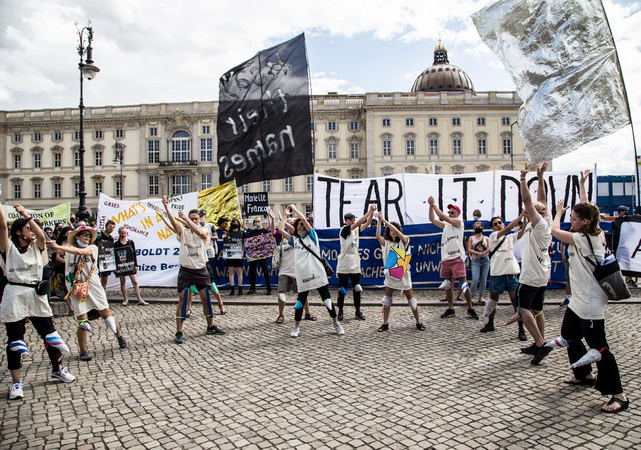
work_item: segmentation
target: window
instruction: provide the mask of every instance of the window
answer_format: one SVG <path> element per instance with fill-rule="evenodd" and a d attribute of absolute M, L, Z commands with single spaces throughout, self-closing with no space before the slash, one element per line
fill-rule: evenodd
<path fill-rule="evenodd" d="M 391 140 L 387 139 L 382 140 L 382 144 L 383 156 L 391 156 L 391 144 L 392 144 Z"/>
<path fill-rule="evenodd" d="M 406 126 L 414 126 L 414 119 L 412 118 L 406 118 L 405 123 Z"/>
<path fill-rule="evenodd" d="M 34 183 L 33 186 L 33 197 L 37 199 L 41 198 L 41 184 L 39 183 Z"/>
<path fill-rule="evenodd" d="M 74 135 L 73 139 L 76 140 L 80 140 L 81 136 L 80 132 L 78 131 L 74 131 Z"/>
<path fill-rule="evenodd" d="M 115 131 L 115 135 L 116 139 L 120 139 L 124 138 L 124 130 L 122 129 L 118 129 Z"/>
<path fill-rule="evenodd" d="M 477 141 L 478 153 L 480 155 L 486 155 L 487 153 L 487 142 L 485 138 L 484 137 L 480 137 Z"/>
<path fill-rule="evenodd" d="M 41 168 L 42 162 L 42 154 L 40 153 L 34 153 L 33 156 L 33 167 L 36 168 Z"/>
<path fill-rule="evenodd" d="M 512 142 L 511 138 L 505 138 L 502 140 L 503 144 L 503 154 L 509 155 L 513 151 L 511 150 L 512 146 Z"/>
<path fill-rule="evenodd" d="M 33 135 L 33 141 L 36 142 L 41 142 L 42 140 L 42 134 L 39 132 L 35 132 Z"/>
<path fill-rule="evenodd" d="M 79 167 L 80 165 L 80 153 L 81 152 L 78 151 L 74 152 L 74 165 L 75 167 Z"/>
<path fill-rule="evenodd" d="M 306 218 L 307 217 L 313 212 L 312 205 L 304 205 L 304 210 Z"/>
<path fill-rule="evenodd" d="M 355 121 L 350 121 L 349 126 L 350 131 L 358 131 L 359 129 L 359 122 Z"/>
<path fill-rule="evenodd" d="M 350 158 L 355 159 L 359 159 L 360 157 L 360 143 L 358 142 L 354 142 L 350 143 Z"/>
<path fill-rule="evenodd" d="M 271 181 L 269 180 L 264 180 L 262 183 L 262 191 L 265 192 L 270 192 L 271 190 Z"/>
<path fill-rule="evenodd" d="M 21 167 L 21 154 L 19 153 L 15 153 L 13 156 L 13 168 L 16 169 L 20 169 Z"/>
<path fill-rule="evenodd" d="M 453 118 L 452 119 L 452 125 L 455 126 L 460 126 L 461 124 L 461 119 L 457 117 Z"/>
<path fill-rule="evenodd" d="M 328 147 L 327 145 L 328 151 L 328 158 L 331 159 L 336 159 L 337 157 L 337 144 L 335 143 L 328 143 Z"/>
<path fill-rule="evenodd" d="M 202 126 L 202 134 L 210 134 L 210 127 L 209 125 L 206 125 Z"/>
<path fill-rule="evenodd" d="M 56 168 L 62 167 L 61 160 L 62 162 L 62 154 L 60 153 L 54 153 L 53 156 L 53 167 Z"/>
<path fill-rule="evenodd" d="M 461 155 L 462 153 L 462 140 L 457 137 L 452 139 L 453 153 L 455 155 Z"/>
<path fill-rule="evenodd" d="M 407 139 L 406 142 L 406 155 L 411 156 L 415 155 L 415 140 L 413 139 Z"/>
<path fill-rule="evenodd" d="M 97 197 L 99 196 L 103 189 L 103 186 L 101 181 L 95 181 L 94 184 L 94 196 Z"/>
<path fill-rule="evenodd" d="M 201 158 L 201 162 L 211 162 L 213 157 L 212 138 L 200 138 Z"/>
<path fill-rule="evenodd" d="M 22 135 L 19 133 L 14 133 L 12 137 L 12 141 L 14 144 L 21 143 L 22 141 Z"/>
<path fill-rule="evenodd" d="M 292 192 L 293 190 L 293 179 L 292 177 L 288 177 L 284 179 L 284 192 Z"/>
<path fill-rule="evenodd" d="M 485 118 L 477 118 L 477 125 L 482 126 L 486 125 L 485 124 Z"/>
<path fill-rule="evenodd" d="M 438 139 L 432 138 L 430 140 L 429 138 L 429 143 L 430 155 L 438 155 Z"/>
<path fill-rule="evenodd" d="M 94 133 L 94 139 L 97 140 L 103 139 L 103 131 L 101 130 L 95 130 Z"/>
<path fill-rule="evenodd" d="M 102 166 L 103 164 L 103 152 L 101 151 L 96 151 L 94 154 L 94 165 L 97 166 Z"/>
<path fill-rule="evenodd" d="M 502 118 L 502 125 L 506 126 L 510 126 L 511 124 L 510 119 L 509 117 L 506 117 Z"/>
<path fill-rule="evenodd" d="M 56 198 L 61 198 L 61 183 L 59 182 L 54 182 L 53 187 L 53 197 Z"/>
<path fill-rule="evenodd" d="M 13 198 L 16 199 L 20 199 L 21 197 L 21 185 L 17 183 L 14 183 L 13 186 Z"/>
<path fill-rule="evenodd" d="M 159 194 L 159 177 L 156 175 L 151 175 L 153 176 L 148 176 L 148 195 L 153 196 L 158 196 Z"/>
<path fill-rule="evenodd" d="M 174 133 L 172 137 L 172 162 L 186 162 L 190 160 L 191 152 L 191 141 L 189 135 L 186 131 L 179 130 Z M 172 195 L 179 195 L 183 193 L 182 193 Z"/>
<path fill-rule="evenodd" d="M 212 177 L 211 173 L 207 173 L 209 174 L 202 174 L 201 177 L 201 190 L 210 188 L 212 185 Z"/>
<path fill-rule="evenodd" d="M 432 126 L 436 126 L 438 125 L 438 121 L 437 118 L 430 118 L 429 121 L 429 125 Z"/>
<path fill-rule="evenodd" d="M 600 182 L 597 184 L 597 188 L 598 196 L 609 196 L 610 194 L 609 183 L 605 182 Z"/>
<path fill-rule="evenodd" d="M 191 188 L 191 181 L 189 175 L 175 175 L 171 177 L 171 184 L 172 182 L 171 191 L 171 195 L 173 196 L 186 194 L 190 192 Z"/>
<path fill-rule="evenodd" d="M 384 176 L 384 177 L 393 175 L 394 169 L 391 167 L 387 166 L 382 168 L 382 176 Z"/>
<path fill-rule="evenodd" d="M 335 131 L 337 130 L 337 126 L 336 122 L 328 122 L 327 125 L 327 131 Z"/>
<path fill-rule="evenodd" d="M 310 131 L 314 131 L 315 129 L 315 125 L 314 123 L 310 123 Z"/>
<path fill-rule="evenodd" d="M 74 182 L 74 196 L 77 197 L 79 196 L 80 188 L 80 183 L 78 182 Z"/>
<path fill-rule="evenodd" d="M 306 176 L 306 191 L 309 192 L 313 192 L 314 180 L 313 176 Z"/>
<path fill-rule="evenodd" d="M 156 164 L 160 162 L 159 153 L 159 141 L 157 140 L 151 140 L 149 141 L 148 142 L 148 163 L 152 164 Z"/>
<path fill-rule="evenodd" d="M 149 135 L 153 137 L 153 136 L 157 136 L 158 132 L 158 131 L 156 127 L 150 127 L 149 130 Z"/>
<path fill-rule="evenodd" d="M 382 126 L 385 127 L 390 127 L 391 125 L 391 120 L 389 118 L 386 118 L 382 119 Z"/>
<path fill-rule="evenodd" d="M 122 180 L 116 180 L 115 183 L 115 187 L 114 196 L 117 197 L 122 197 L 123 195 L 123 184 Z"/>
<path fill-rule="evenodd" d="M 626 182 L 624 183 L 625 193 L 627 195 L 633 195 L 636 193 L 634 189 L 634 183 L 630 182 Z"/>
<path fill-rule="evenodd" d="M 612 196 L 623 196 L 624 194 L 624 183 L 620 182 L 613 182 L 611 186 L 612 188 Z"/>
<path fill-rule="evenodd" d="M 62 133 L 60 132 L 54 132 L 53 135 L 53 141 L 61 141 L 62 139 Z"/>
<path fill-rule="evenodd" d="M 349 171 L 349 178 L 352 179 L 359 179 L 360 177 L 360 170 L 356 169 L 354 169 Z"/>
<path fill-rule="evenodd" d="M 248 193 L 249 191 L 248 185 L 246 184 L 241 186 L 241 193 Z"/>

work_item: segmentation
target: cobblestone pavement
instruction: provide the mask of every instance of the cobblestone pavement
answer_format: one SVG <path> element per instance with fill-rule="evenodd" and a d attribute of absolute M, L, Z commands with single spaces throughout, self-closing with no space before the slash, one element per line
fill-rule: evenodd
<path fill-rule="evenodd" d="M 40 351 L 33 328 L 27 332 L 32 355 L 24 361 L 23 374 L 25 399 L 21 401 L 0 401 L 0 448 L 295 448 L 299 449 L 404 448 L 638 448 L 641 441 L 641 408 L 639 375 L 641 304 L 610 304 L 606 318 L 610 345 L 617 358 L 625 389 L 631 400 L 630 410 L 617 414 L 602 414 L 598 407 L 607 399 L 591 388 L 564 385 L 562 381 L 571 375 L 564 350 L 555 350 L 538 366 L 530 366 L 529 358 L 518 351 L 526 344 L 516 340 L 516 325 L 501 326 L 513 312 L 500 305 L 495 333 L 480 334 L 483 323 L 466 317 L 463 304 L 457 304 L 455 318 L 439 319 L 445 307 L 424 306 L 438 303 L 439 291 L 418 291 L 421 317 L 428 331 L 417 331 L 408 306 L 397 296 L 390 320 L 390 332 L 376 333 L 380 320 L 380 292 L 365 292 L 365 321 L 352 320 L 353 308 L 346 307 L 345 336 L 337 336 L 317 296 L 310 296 L 318 322 L 303 321 L 299 339 L 288 336 L 294 319 L 291 303 L 287 306 L 285 324 L 277 325 L 275 301 L 256 294 L 246 305 L 228 303 L 226 316 L 216 315 L 216 323 L 228 332 L 225 336 L 205 336 L 205 320 L 196 312 L 185 322 L 185 344 L 173 344 L 175 306 L 157 292 L 154 304 L 148 307 L 112 305 L 130 345 L 122 351 L 103 322 L 95 323 L 89 346 L 95 358 L 89 362 L 78 362 L 74 320 L 65 316 L 55 319 L 58 329 L 73 351 L 63 359 L 78 381 L 67 385 L 49 379 L 48 358 Z M 560 292 L 552 291 L 546 310 L 548 338 L 557 336 L 563 312 L 558 306 Z M 10 379 L 2 352 L 2 386 L 8 386 Z M 54 303 L 56 312 L 64 313 L 64 303 Z"/>

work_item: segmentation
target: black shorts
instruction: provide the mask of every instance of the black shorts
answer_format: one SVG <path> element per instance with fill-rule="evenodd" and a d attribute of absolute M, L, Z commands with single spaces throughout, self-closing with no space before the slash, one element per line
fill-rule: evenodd
<path fill-rule="evenodd" d="M 517 287 L 516 294 L 514 300 L 514 306 L 523 309 L 537 311 L 542 311 L 545 297 L 546 286 L 538 287 L 534 287 L 519 283 Z"/>
<path fill-rule="evenodd" d="M 228 259 L 227 262 L 227 267 L 243 267 L 243 259 Z"/>
<path fill-rule="evenodd" d="M 199 269 L 192 269 L 180 266 L 177 281 L 177 292 L 182 293 L 186 287 L 187 288 L 193 285 L 200 291 L 200 290 L 209 286 L 211 282 L 209 273 L 206 267 Z"/>

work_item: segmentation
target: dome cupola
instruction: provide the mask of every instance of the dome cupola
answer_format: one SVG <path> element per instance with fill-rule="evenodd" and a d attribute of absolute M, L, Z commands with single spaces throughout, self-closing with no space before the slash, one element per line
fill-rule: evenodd
<path fill-rule="evenodd" d="M 474 88 L 473 84 L 469 76 L 461 69 L 449 63 L 447 54 L 447 50 L 439 38 L 439 42 L 434 50 L 434 60 L 433 65 L 426 69 L 417 77 L 412 88 L 411 92 L 425 92 L 454 91 L 473 92 Z"/>

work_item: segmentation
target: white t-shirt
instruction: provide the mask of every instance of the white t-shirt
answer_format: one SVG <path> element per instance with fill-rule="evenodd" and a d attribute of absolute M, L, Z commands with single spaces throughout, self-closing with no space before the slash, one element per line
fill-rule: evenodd
<path fill-rule="evenodd" d="M 465 253 L 465 250 L 463 244 L 463 222 L 461 221 L 461 227 L 455 227 L 446 221 L 444 224 L 443 233 L 441 239 L 441 260 L 446 261 L 453 260 L 457 258 L 462 258 Z"/>
<path fill-rule="evenodd" d="M 306 249 L 300 244 L 301 238 L 307 247 L 316 254 L 320 256 L 320 249 L 317 236 L 313 228 L 302 238 L 292 236 L 290 243 L 295 249 L 296 265 L 296 280 L 299 293 L 317 289 L 328 284 L 328 280 L 322 263 Z"/>
<path fill-rule="evenodd" d="M 410 272 L 411 265 L 408 265 L 407 269 L 400 280 L 390 276 L 387 269 L 385 272 L 384 285 L 392 289 L 404 291 L 412 288 L 411 271 Z M 383 262 L 385 263 L 392 248 L 396 248 L 405 250 L 409 253 L 410 248 L 409 237 L 406 247 L 401 241 L 397 242 L 386 240 L 383 249 Z"/>
<path fill-rule="evenodd" d="M 572 299 L 568 307 L 583 320 L 599 320 L 604 318 L 604 312 L 607 301 L 607 296 L 593 276 L 594 266 L 585 260 L 586 256 L 594 262 L 600 263 L 605 258 L 605 252 L 602 233 L 597 236 L 589 236 L 596 256 L 596 262 L 587 240 L 588 236 L 578 233 L 573 233 L 574 245 L 568 245 L 568 251 L 570 266 L 569 275 L 572 292 Z"/>
<path fill-rule="evenodd" d="M 352 274 L 361 272 L 361 263 L 359 253 L 359 241 L 360 227 L 357 227 L 350 231 L 350 225 L 346 225 L 341 229 L 340 236 L 340 246 L 341 250 L 337 262 L 337 273 L 342 274 Z M 347 237 L 342 236 L 347 235 Z"/>
<path fill-rule="evenodd" d="M 207 237 L 204 239 L 193 233 L 190 228 L 183 228 L 180 234 L 176 233 L 176 237 L 180 244 L 179 255 L 179 262 L 181 266 L 191 269 L 201 269 L 205 267 L 207 262 L 207 257 L 206 252 L 207 244 L 210 240 L 209 231 L 206 229 L 202 229 L 207 233 Z"/>
<path fill-rule="evenodd" d="M 533 228 L 530 222 L 527 224 L 522 238 L 523 242 L 522 257 L 522 270 L 519 282 L 532 287 L 543 287 L 547 285 L 549 279 L 551 266 L 549 252 L 549 248 L 552 239 L 550 222 L 545 218 L 541 218 Z"/>
<path fill-rule="evenodd" d="M 280 246 L 281 252 L 281 256 L 279 272 L 279 276 L 283 275 L 288 276 L 294 278 L 296 277 L 296 265 L 295 250 L 286 239 L 282 239 Z"/>
<path fill-rule="evenodd" d="M 490 241 L 490 252 L 494 252 L 491 257 L 490 270 L 490 276 L 514 275 L 519 274 L 520 270 L 518 263 L 514 255 L 514 244 L 517 240 L 517 233 L 507 234 L 500 238 L 498 238 L 498 231 L 496 231 L 491 233 L 489 237 Z M 503 242 L 498 250 L 494 251 L 502 240 Z"/>

